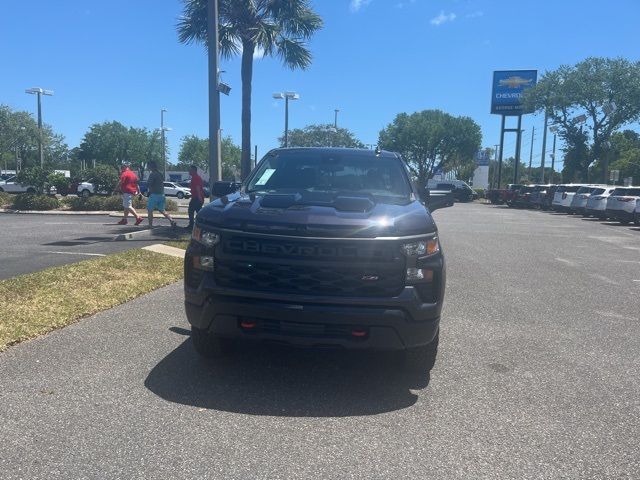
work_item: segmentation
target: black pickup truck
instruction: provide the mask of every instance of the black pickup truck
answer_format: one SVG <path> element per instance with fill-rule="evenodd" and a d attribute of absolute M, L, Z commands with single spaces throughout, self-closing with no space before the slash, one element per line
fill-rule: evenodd
<path fill-rule="evenodd" d="M 212 357 L 228 354 L 236 340 L 264 341 L 311 347 L 336 347 L 403 351 L 406 368 L 427 372 L 434 366 L 439 336 L 439 324 L 445 289 L 445 263 L 432 210 L 453 205 L 452 193 L 420 191 L 411 182 L 408 169 L 400 156 L 391 152 L 333 148 L 291 148 L 271 150 L 261 161 L 239 190 L 214 200 L 199 212 L 185 259 L 185 306 L 195 348 L 201 356 Z"/>

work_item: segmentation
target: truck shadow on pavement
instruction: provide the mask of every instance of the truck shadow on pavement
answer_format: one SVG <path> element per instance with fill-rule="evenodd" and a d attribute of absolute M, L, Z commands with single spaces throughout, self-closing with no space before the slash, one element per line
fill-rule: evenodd
<path fill-rule="evenodd" d="M 355 352 L 335 350 L 311 350 L 262 345 L 258 346 L 240 346 L 235 354 L 226 358 L 206 361 L 198 357 L 189 338 L 154 367 L 145 380 L 145 386 L 152 392 L 168 401 L 201 408 L 253 415 L 300 417 L 337 417 L 371 415 L 403 409 L 415 404 L 418 397 L 409 390 L 423 388 L 429 384 L 429 376 L 423 373 L 419 378 L 402 372 L 393 355 L 380 353 Z"/>

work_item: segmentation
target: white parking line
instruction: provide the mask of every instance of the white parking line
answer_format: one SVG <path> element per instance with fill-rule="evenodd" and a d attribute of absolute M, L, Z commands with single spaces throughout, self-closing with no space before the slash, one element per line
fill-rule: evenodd
<path fill-rule="evenodd" d="M 60 254 L 73 255 L 94 256 L 98 256 L 103 257 L 107 255 L 103 254 L 93 253 L 71 252 L 51 251 L 46 251 L 43 253 Z"/>

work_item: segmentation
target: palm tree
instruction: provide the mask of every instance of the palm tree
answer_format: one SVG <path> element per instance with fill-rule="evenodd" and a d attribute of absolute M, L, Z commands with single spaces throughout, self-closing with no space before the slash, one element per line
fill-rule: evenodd
<path fill-rule="evenodd" d="M 286 67 L 293 69 L 306 69 L 311 63 L 312 56 L 305 43 L 324 24 L 319 15 L 312 10 L 308 0 L 219 0 L 219 44 L 221 55 L 227 59 L 241 53 L 242 107 L 242 154 L 241 163 L 242 179 L 246 178 L 250 170 L 251 140 L 251 101 L 253 62 L 253 56 L 257 49 L 264 52 L 264 56 L 274 56 L 279 58 Z M 208 0 L 184 0 L 183 14 L 179 19 L 177 27 L 180 42 L 189 44 L 195 42 L 207 44 L 207 8 Z"/>

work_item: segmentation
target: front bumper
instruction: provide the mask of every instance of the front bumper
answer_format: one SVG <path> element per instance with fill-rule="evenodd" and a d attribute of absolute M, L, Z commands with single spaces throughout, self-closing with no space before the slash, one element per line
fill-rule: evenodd
<path fill-rule="evenodd" d="M 428 344 L 433 340 L 438 331 L 444 295 L 445 275 L 444 259 L 439 256 L 429 268 L 434 269 L 434 297 L 425 302 L 415 287 L 407 286 L 396 296 L 389 298 L 292 295 L 224 288 L 216 284 L 214 272 L 204 272 L 197 284 L 185 282 L 185 307 L 188 320 L 192 326 L 208 331 L 221 337 L 251 341 L 263 341 L 310 347 L 339 347 L 355 349 L 399 350 Z M 184 262 L 190 262 L 191 258 L 188 252 Z"/>

